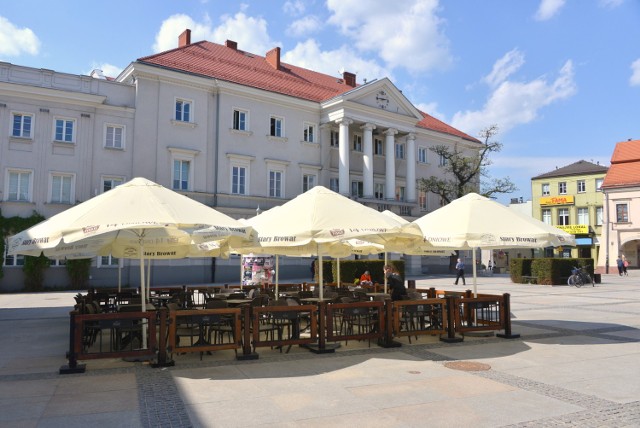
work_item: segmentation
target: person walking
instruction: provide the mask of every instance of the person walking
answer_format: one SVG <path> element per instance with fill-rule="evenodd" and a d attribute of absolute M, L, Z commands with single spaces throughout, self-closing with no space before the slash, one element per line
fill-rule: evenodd
<path fill-rule="evenodd" d="M 623 276 L 624 267 L 624 263 L 621 257 L 619 255 L 616 261 L 617 267 L 619 272 L 619 276 Z"/>
<path fill-rule="evenodd" d="M 629 263 L 625 256 L 623 255 L 622 254 L 623 268 L 623 272 L 624 276 L 628 276 L 627 267 L 628 269 Z"/>
<path fill-rule="evenodd" d="M 466 285 L 466 282 L 464 274 L 464 264 L 460 258 L 459 259 L 458 257 L 456 267 L 455 265 L 456 271 L 456 279 L 454 284 L 457 285 L 460 278 L 462 279 L 463 285 Z"/>
<path fill-rule="evenodd" d="M 398 300 L 402 300 L 403 296 L 407 296 L 407 290 L 401 277 L 393 265 L 385 265 L 383 269 L 385 277 L 387 278 L 387 284 L 391 292 L 391 300 L 394 301 Z"/>

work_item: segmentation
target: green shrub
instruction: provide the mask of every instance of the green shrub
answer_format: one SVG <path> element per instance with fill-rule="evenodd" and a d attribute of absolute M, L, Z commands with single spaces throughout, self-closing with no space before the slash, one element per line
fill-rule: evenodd
<path fill-rule="evenodd" d="M 511 259 L 510 264 L 510 276 L 513 283 L 524 283 L 522 276 L 533 276 L 537 277 L 537 283 L 547 285 L 563 285 L 567 283 L 567 279 L 571 274 L 571 270 L 575 267 L 585 267 L 588 273 L 593 277 L 594 269 L 594 260 L 590 258 L 538 258 L 534 259 Z"/>

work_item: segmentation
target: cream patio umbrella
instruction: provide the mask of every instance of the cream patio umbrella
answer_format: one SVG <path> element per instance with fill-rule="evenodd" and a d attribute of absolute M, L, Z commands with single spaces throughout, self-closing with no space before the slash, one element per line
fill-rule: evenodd
<path fill-rule="evenodd" d="M 470 193 L 412 222 L 422 231 L 423 241 L 437 248 L 472 250 L 473 263 L 473 286 L 474 296 L 477 296 L 477 276 L 475 260 L 476 256 L 475 249 L 522 248 L 541 248 L 550 246 L 575 245 L 575 241 L 573 235 L 533 218 L 522 215 L 495 201 L 474 193 Z"/>
<path fill-rule="evenodd" d="M 219 254 L 221 245 L 239 245 L 251 237 L 251 228 L 214 209 L 144 178 L 135 178 L 130 181 L 68 209 L 8 239 L 8 253 L 38 256 L 42 254 L 54 258 L 87 258 L 99 255 L 111 255 L 121 258 L 139 259 L 143 310 L 146 310 L 144 259 L 174 259 L 188 257 L 203 257 Z M 208 228 L 206 233 L 194 235 L 194 230 Z"/>
<path fill-rule="evenodd" d="M 351 254 L 347 244 L 341 242 L 353 239 L 360 239 L 377 244 L 383 244 L 390 240 L 396 239 L 407 234 L 402 225 L 392 218 L 321 186 L 317 186 L 282 205 L 266 211 L 246 221 L 256 231 L 260 249 L 253 248 L 243 249 L 234 247 L 234 251 L 243 252 L 258 252 L 279 255 L 317 255 L 321 266 L 323 256 L 334 256 L 341 254 Z M 319 268 L 320 298 L 323 297 L 323 280 L 322 269 Z M 420 237 L 416 231 L 414 236 Z"/>

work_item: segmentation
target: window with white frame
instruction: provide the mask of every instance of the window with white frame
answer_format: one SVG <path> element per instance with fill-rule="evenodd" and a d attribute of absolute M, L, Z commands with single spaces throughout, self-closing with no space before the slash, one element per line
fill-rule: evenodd
<path fill-rule="evenodd" d="M 231 167 L 231 194 L 244 195 L 248 194 L 247 183 L 248 185 L 248 165 L 240 164 L 232 164 Z"/>
<path fill-rule="evenodd" d="M 405 147 L 404 143 L 395 143 L 395 158 L 398 159 L 405 159 Z"/>
<path fill-rule="evenodd" d="M 339 192 L 339 179 L 337 178 L 330 178 L 330 190 L 334 191 L 335 192 Z"/>
<path fill-rule="evenodd" d="M 240 131 L 248 131 L 248 111 L 239 109 L 233 109 L 233 129 Z"/>
<path fill-rule="evenodd" d="M 26 138 L 31 139 L 32 137 L 32 133 L 33 115 L 31 114 L 21 113 L 15 112 L 11 114 L 13 115 L 12 127 L 12 137 Z"/>
<path fill-rule="evenodd" d="M 54 121 L 54 141 L 58 142 L 71 143 L 75 142 L 74 128 L 75 130 L 75 120 L 71 119 L 61 118 L 56 118 Z"/>
<path fill-rule="evenodd" d="M 111 256 L 113 255 L 109 255 L 107 256 L 102 256 L 98 257 L 98 263 L 97 267 L 118 267 L 119 265 L 119 260 L 121 259 Z"/>
<path fill-rule="evenodd" d="M 339 145 L 339 131 L 334 130 L 330 130 L 330 146 L 333 147 L 338 147 Z"/>
<path fill-rule="evenodd" d="M 395 200 L 398 201 L 405 201 L 405 187 L 403 186 L 396 186 L 395 193 Z"/>
<path fill-rule="evenodd" d="M 385 190 L 385 184 L 383 183 L 375 183 L 374 186 L 374 195 L 375 199 L 383 200 L 385 197 L 384 188 Z"/>
<path fill-rule="evenodd" d="M 49 266 L 52 267 L 65 267 L 66 265 L 66 259 L 49 259 Z"/>
<path fill-rule="evenodd" d="M 378 138 L 374 138 L 374 155 L 383 156 L 384 154 L 384 144 L 382 139 Z"/>
<path fill-rule="evenodd" d="M 558 185 L 558 194 L 563 195 L 567 193 L 567 183 L 565 182 L 559 182 Z"/>
<path fill-rule="evenodd" d="M 586 191 L 586 184 L 585 180 L 577 180 L 577 192 L 580 193 L 585 193 Z"/>
<path fill-rule="evenodd" d="M 8 170 L 8 176 L 6 194 L 7 201 L 24 202 L 30 202 L 31 200 L 32 171 L 22 170 Z"/>
<path fill-rule="evenodd" d="M 569 221 L 569 209 L 567 208 L 561 208 L 559 209 L 558 210 L 558 225 L 560 225 L 565 226 L 570 224 Z"/>
<path fill-rule="evenodd" d="M 171 185 L 173 190 L 192 191 L 193 189 L 195 157 L 199 152 L 197 150 L 193 150 L 181 148 L 170 147 L 168 148 L 171 158 Z"/>
<path fill-rule="evenodd" d="M 172 184 L 172 190 L 190 190 L 191 161 L 184 159 L 173 159 Z"/>
<path fill-rule="evenodd" d="M 616 206 L 616 222 L 621 223 L 625 223 L 629 221 L 628 203 L 617 203 Z"/>
<path fill-rule="evenodd" d="M 418 202 L 419 210 L 423 212 L 427 211 L 428 208 L 427 203 L 427 192 L 421 189 L 418 193 Z"/>
<path fill-rule="evenodd" d="M 124 149 L 124 126 L 120 125 L 110 124 L 105 124 L 105 147 L 109 148 L 118 149 Z"/>
<path fill-rule="evenodd" d="M 102 180 L 102 193 L 106 192 L 124 183 L 124 178 L 122 177 L 103 177 Z"/>
<path fill-rule="evenodd" d="M 315 143 L 316 141 L 316 125 L 311 123 L 305 122 L 303 125 L 304 129 L 303 130 L 303 138 L 305 142 L 311 143 Z"/>
<path fill-rule="evenodd" d="M 353 180 L 351 183 L 351 195 L 355 197 L 362 197 L 363 195 L 363 181 Z"/>
<path fill-rule="evenodd" d="M 5 240 L 5 244 L 4 248 L 5 248 L 3 260 L 3 266 L 9 267 L 14 266 L 24 266 L 24 256 L 22 255 L 9 255 L 8 252 L 9 246 L 7 240 Z"/>
<path fill-rule="evenodd" d="M 192 122 L 192 109 L 193 105 L 192 101 L 184 99 L 176 98 L 175 103 L 175 111 L 174 120 L 181 122 Z"/>
<path fill-rule="evenodd" d="M 277 137 L 280 138 L 284 136 L 284 119 L 280 117 L 272 116 L 270 118 L 270 131 L 269 135 L 273 137 Z"/>
<path fill-rule="evenodd" d="M 544 183 L 541 185 L 542 189 L 542 196 L 546 196 L 550 195 L 550 187 L 549 183 Z"/>
<path fill-rule="evenodd" d="M 604 178 L 597 178 L 596 180 L 595 178 L 595 183 L 596 191 L 601 191 L 601 187 L 603 183 Z"/>
<path fill-rule="evenodd" d="M 428 163 L 427 159 L 427 153 L 428 151 L 426 147 L 418 147 L 418 162 L 421 163 L 425 164 Z"/>
<path fill-rule="evenodd" d="M 441 167 L 447 166 L 448 164 L 448 160 L 444 154 L 439 154 L 439 161 L 438 165 Z"/>
<path fill-rule="evenodd" d="M 577 208 L 577 224 L 582 225 L 589 225 L 589 215 L 588 208 L 586 207 L 580 207 L 582 208 Z"/>
<path fill-rule="evenodd" d="M 283 179 L 284 175 L 284 171 L 271 169 L 269 171 L 268 185 L 269 187 L 268 191 L 269 197 L 278 198 L 284 197 L 284 193 L 283 189 L 284 181 Z"/>
<path fill-rule="evenodd" d="M 353 150 L 358 152 L 362 152 L 362 135 L 358 134 L 353 134 Z"/>
<path fill-rule="evenodd" d="M 316 186 L 317 176 L 313 174 L 303 174 L 302 179 L 302 191 L 305 192 Z"/>
<path fill-rule="evenodd" d="M 551 225 L 552 223 L 551 210 L 549 209 L 542 209 L 542 222 L 546 224 Z"/>
<path fill-rule="evenodd" d="M 598 226 L 602 226 L 603 224 L 603 207 L 601 206 L 597 207 L 596 208 L 596 220 L 595 224 Z"/>
<path fill-rule="evenodd" d="M 71 204 L 74 199 L 74 174 L 52 173 L 50 179 L 50 203 L 67 204 Z"/>

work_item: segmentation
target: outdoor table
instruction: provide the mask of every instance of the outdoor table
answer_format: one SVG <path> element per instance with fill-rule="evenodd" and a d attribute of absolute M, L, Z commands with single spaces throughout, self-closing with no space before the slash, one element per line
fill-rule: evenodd
<path fill-rule="evenodd" d="M 299 299 L 301 303 L 312 303 L 327 302 L 331 302 L 334 300 L 325 298 L 321 299 L 318 297 L 310 297 L 308 298 L 301 298 Z"/>
<path fill-rule="evenodd" d="M 154 304 L 158 306 L 166 306 L 167 303 L 173 299 L 173 297 L 172 296 L 164 295 L 157 295 L 155 296 L 150 296 L 149 300 Z"/>
<path fill-rule="evenodd" d="M 389 298 L 390 300 L 391 296 L 387 293 L 374 292 L 366 293 L 366 295 L 372 300 L 380 296 L 385 296 L 385 298 Z"/>
<path fill-rule="evenodd" d="M 140 304 L 126 304 L 124 305 L 118 305 L 118 312 L 141 312 L 142 310 L 142 305 Z M 155 311 L 156 307 L 151 303 L 147 303 L 146 306 L 146 310 L 149 311 Z"/>
<path fill-rule="evenodd" d="M 245 304 L 251 303 L 252 301 L 252 299 L 226 299 L 227 304 L 231 307 L 234 307 L 239 306 Z"/>

